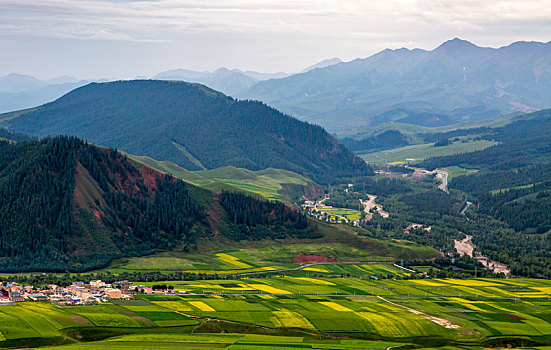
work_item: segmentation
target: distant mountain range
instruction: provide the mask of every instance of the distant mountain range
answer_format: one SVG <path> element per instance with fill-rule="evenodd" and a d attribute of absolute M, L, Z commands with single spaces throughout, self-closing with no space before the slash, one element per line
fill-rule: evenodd
<path fill-rule="evenodd" d="M 296 117 L 322 125 L 332 132 L 397 122 L 426 126 L 448 125 L 460 122 L 492 118 L 500 114 L 516 111 L 528 112 L 551 107 L 551 43 L 529 42 L 518 42 L 497 49 L 477 46 L 465 40 L 455 39 L 447 41 L 432 51 L 417 49 L 385 50 L 367 58 L 344 62 L 279 79 L 259 82 L 237 97 L 261 100 Z"/>
<path fill-rule="evenodd" d="M 325 68 L 343 62 L 341 59 L 335 57 L 335 58 L 326 59 L 321 61 L 302 70 L 300 73 L 305 73 L 312 70 L 320 68 Z"/>
<path fill-rule="evenodd" d="M 326 182 L 341 176 L 368 175 L 371 171 L 363 161 L 342 145 L 322 128 L 290 117 L 260 102 L 248 101 L 239 101 L 201 85 L 182 82 L 146 80 L 137 80 L 106 83 L 93 83 L 72 91 L 54 102 L 29 110 L 0 115 L 0 121 L 13 130 L 40 137 L 51 135 L 75 135 L 95 144 L 116 148 L 132 154 L 149 156 L 155 159 L 171 161 L 189 170 L 211 169 L 229 165 L 254 170 L 264 169 L 269 167 L 289 170 L 307 176 L 318 182 Z"/>
<path fill-rule="evenodd" d="M 107 79 L 83 80 L 68 76 L 62 76 L 45 80 L 41 80 L 28 75 L 12 73 L 0 78 L 0 113 L 8 112 L 37 106 L 54 100 L 74 89 L 92 82 L 105 82 Z M 168 70 L 155 75 L 150 79 L 159 80 L 168 80 L 183 81 L 202 84 L 231 96 L 236 96 L 243 93 L 257 83 L 264 80 L 285 78 L 291 74 L 282 72 L 268 73 L 249 71 L 242 71 L 238 69 L 228 69 L 223 67 L 211 72 L 180 69 Z M 338 58 L 332 58 L 318 63 L 306 68 L 302 72 L 317 68 L 324 67 L 341 62 Z M 149 79 L 143 76 L 135 79 Z"/>
<path fill-rule="evenodd" d="M 151 79 L 162 80 L 183 81 L 202 84 L 228 95 L 234 96 L 243 92 L 257 83 L 258 81 L 271 78 L 272 76 L 268 75 L 264 76 L 259 73 L 250 75 L 244 72 L 237 70 L 229 70 L 225 68 L 220 68 L 212 72 L 205 71 L 201 72 L 193 71 L 182 69 L 171 70 L 157 74 Z M 287 75 L 283 73 L 273 75 L 273 77 L 282 77 Z"/>
<path fill-rule="evenodd" d="M 338 132 L 370 129 L 391 123 L 407 124 L 426 127 L 436 127 L 489 119 L 499 115 L 518 111 L 529 112 L 551 107 L 551 42 L 518 42 L 499 48 L 480 47 L 462 39 L 452 39 L 430 51 L 419 49 L 387 49 L 369 57 L 346 62 L 333 58 L 321 61 L 296 74 L 255 72 L 221 68 L 211 72 L 178 69 L 157 73 L 152 79 L 199 83 L 237 98 L 260 100 L 294 117 L 321 125 L 331 132 Z M 25 75 L 11 74 L 0 79 L 0 112 L 12 111 L 31 107 L 49 102 L 88 82 L 66 77 L 43 81 Z"/>
<path fill-rule="evenodd" d="M 64 76 L 46 80 L 40 80 L 31 76 L 13 73 L 0 78 L 0 113 L 33 107 L 42 104 L 53 101 L 68 92 L 78 87 L 88 84 L 90 81 L 80 80 L 72 77 Z"/>
<path fill-rule="evenodd" d="M 172 80 L 183 81 L 202 84 L 231 96 L 238 96 L 259 82 L 271 79 L 279 79 L 287 77 L 291 75 L 283 72 L 271 73 L 263 73 L 251 71 L 243 71 L 236 69 L 228 69 L 223 67 L 212 72 L 206 71 L 195 71 L 183 69 L 178 69 L 162 72 L 152 77 L 152 79 L 161 80 Z M 317 63 L 302 70 L 301 73 L 309 71 L 318 68 L 324 68 L 342 62 L 339 58 L 332 58 Z"/>

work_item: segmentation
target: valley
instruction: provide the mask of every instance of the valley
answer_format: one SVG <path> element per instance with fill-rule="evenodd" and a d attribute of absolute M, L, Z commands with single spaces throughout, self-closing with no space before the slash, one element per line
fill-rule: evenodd
<path fill-rule="evenodd" d="M 182 348 L 272 349 L 289 348 L 326 349 L 476 349 L 499 348 L 542 349 L 551 346 L 551 216 L 551 148 L 551 110 L 522 113 L 545 105 L 545 99 L 519 91 L 525 82 L 485 98 L 494 84 L 467 74 L 461 84 L 454 81 L 455 67 L 466 58 L 454 55 L 456 50 L 472 49 L 468 64 L 498 60 L 508 67 L 518 67 L 514 45 L 488 51 L 456 38 L 431 51 L 387 51 L 366 59 L 348 62 L 332 59 L 296 75 L 272 76 L 242 70 L 203 71 L 171 70 L 157 75 L 158 80 L 135 80 L 92 83 L 73 90 L 54 101 L 33 108 L 0 114 L 0 347 L 55 349 L 159 349 Z M 401 54 L 416 59 L 394 78 L 396 85 L 425 70 L 413 103 L 406 95 L 389 105 L 389 95 L 380 91 L 390 70 L 379 70 Z M 236 99 L 217 90 L 238 95 L 257 94 L 295 116 L 287 115 L 259 101 Z M 304 87 L 348 77 L 345 86 L 331 85 L 335 91 L 302 91 Z M 434 84 L 426 62 L 439 63 L 449 73 Z M 533 57 L 545 55 L 549 44 L 541 44 L 526 64 L 533 70 L 541 66 Z M 460 101 L 456 95 L 465 85 L 477 83 L 470 96 Z M 355 76 L 366 71 L 376 74 L 356 87 Z M 332 104 L 347 95 L 346 104 L 334 110 Z M 375 93 L 375 101 L 365 101 L 367 92 Z"/>
<path fill-rule="evenodd" d="M 17 289 L 31 285 L 32 292 L 20 291 L 23 299 L 0 306 L 0 347 L 38 347 L 46 349 L 87 349 L 104 347 L 126 349 L 215 347 L 257 349 L 290 347 L 355 349 L 420 348 L 481 348 L 507 346 L 548 346 L 551 333 L 549 301 L 551 296 L 545 268 L 530 273 L 519 264 L 528 257 L 548 258 L 535 253 L 503 259 L 487 241 L 497 237 L 498 232 L 515 237 L 516 233 L 493 214 L 485 211 L 492 198 L 547 192 L 545 162 L 536 169 L 522 168 L 512 177 L 473 162 L 480 152 L 491 152 L 502 144 L 511 149 L 510 140 L 502 137 L 510 129 L 539 128 L 549 117 L 545 116 L 493 131 L 491 146 L 465 153 L 448 153 L 413 163 L 373 164 L 373 175 L 348 177 L 323 186 L 303 174 L 280 169 L 251 170 L 232 166 L 194 172 L 172 162 L 120 153 L 70 139 L 59 138 L 3 144 L 5 168 L 22 175 L 28 164 L 17 159 L 23 150 L 37 159 L 65 159 L 65 163 L 51 162 L 52 169 L 74 175 L 73 215 L 76 225 L 96 225 L 96 231 L 113 241 L 110 255 L 85 268 L 67 261 L 71 274 L 59 270 L 41 274 L 37 263 L 21 275 L 23 253 L 19 254 L 17 267 L 0 274 L 4 287 Z M 197 211 L 197 220 L 184 229 L 184 240 L 162 238 L 172 230 L 168 225 L 164 233 L 152 227 L 147 240 L 140 244 L 139 221 L 124 219 L 134 205 L 142 205 L 136 194 L 163 196 L 163 179 L 171 184 L 183 183 L 182 193 L 172 191 L 167 203 L 177 203 L 186 197 L 188 210 Z M 121 242 L 117 237 L 119 219 L 133 225 L 136 238 Z M 123 287 L 121 297 L 88 286 L 89 279 Z M 78 294 L 63 290 L 79 280 L 91 291 Z M 128 212 L 119 211 L 116 196 L 128 202 Z M 489 198 L 476 187 L 491 183 Z M 132 248 L 141 244 L 149 249 L 139 254 Z M 53 295 L 46 286 L 53 284 L 60 286 Z M 109 214 L 115 221 L 95 220 Z M 106 165 L 102 173 L 95 164 L 101 161 Z M 16 300 L 16 294 L 8 291 L 6 298 Z M 7 139 L 23 136 L 6 132 Z M 29 301 L 37 297 L 52 301 Z M 69 302 L 58 306 L 60 298 Z"/>

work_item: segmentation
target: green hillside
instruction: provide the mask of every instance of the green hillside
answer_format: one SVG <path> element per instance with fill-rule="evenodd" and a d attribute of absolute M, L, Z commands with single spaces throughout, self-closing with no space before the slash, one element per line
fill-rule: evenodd
<path fill-rule="evenodd" d="M 170 174 L 187 182 L 214 192 L 220 192 L 223 190 L 239 190 L 258 195 L 268 199 L 291 201 L 296 201 L 305 197 L 311 199 L 317 197 L 323 193 L 322 188 L 304 176 L 286 170 L 270 168 L 256 171 L 229 166 L 210 170 L 198 171 L 189 171 L 169 161 L 158 161 L 148 157 L 128 155 L 131 159 L 144 164 L 164 173 Z"/>
<path fill-rule="evenodd" d="M 236 100 L 201 85 L 182 82 L 138 80 L 106 83 L 95 83 L 76 89 L 57 100 L 34 109 L 2 115 L 0 119 L 11 129 L 39 137 L 51 135 L 74 135 L 98 145 L 117 148 L 129 153 L 172 162 L 190 170 L 213 169 L 229 165 L 252 170 L 271 168 L 286 169 L 309 177 L 318 182 L 329 181 L 338 177 L 371 174 L 366 164 L 343 146 L 322 128 L 287 116 L 260 102 Z"/>

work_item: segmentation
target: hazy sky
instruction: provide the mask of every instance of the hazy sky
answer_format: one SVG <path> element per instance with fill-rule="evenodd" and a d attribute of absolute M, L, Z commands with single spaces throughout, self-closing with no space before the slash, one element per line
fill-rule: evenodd
<path fill-rule="evenodd" d="M 383 49 L 400 47 L 432 49 L 447 39 L 458 37 L 471 41 L 478 45 L 499 47 L 520 40 L 551 41 L 551 0 L 334 0 L 152 0 L 148 1 L 114 0 L 0 0 L 0 75 L 16 72 L 30 74 L 41 78 L 68 75 L 84 78 L 128 78 L 140 75 L 149 76 L 166 69 L 183 68 L 198 70 L 212 70 L 222 66 L 245 70 L 294 72 L 325 58 L 338 57 L 345 60 L 368 56 Z"/>

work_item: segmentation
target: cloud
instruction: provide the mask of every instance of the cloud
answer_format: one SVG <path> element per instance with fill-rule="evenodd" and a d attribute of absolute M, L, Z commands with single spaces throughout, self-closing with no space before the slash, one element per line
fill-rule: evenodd
<path fill-rule="evenodd" d="M 34 0 L 4 0 L 0 5 L 0 20 L 4 34 L 16 34 L 112 40 L 166 40 L 175 34 L 199 32 L 241 33 L 254 30 L 260 33 L 294 33 L 307 35 L 336 36 L 369 31 L 376 32 L 405 33 L 411 27 L 437 26 L 450 29 L 481 31 L 486 27 L 498 24 L 511 25 L 511 21 L 520 26 L 537 22 L 550 23 L 551 7 L 548 1 L 533 1 L 489 0 L 481 2 L 468 0 L 456 1 L 442 0 L 424 1 L 402 0 L 341 1 L 285 0 L 276 1 L 270 0 L 213 0 L 205 1 L 189 0 L 127 1 L 87 0 L 83 1 L 65 0 L 38 1 Z"/>

